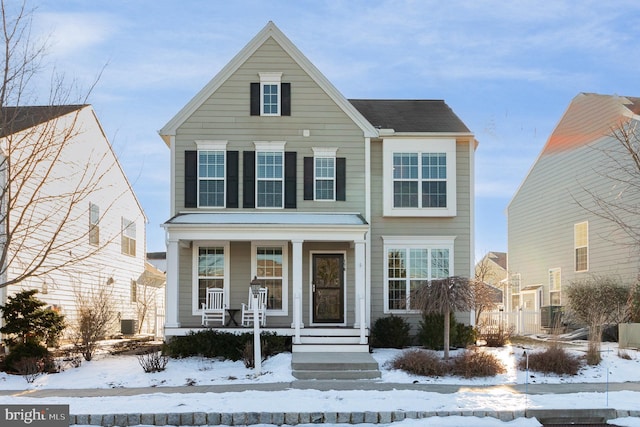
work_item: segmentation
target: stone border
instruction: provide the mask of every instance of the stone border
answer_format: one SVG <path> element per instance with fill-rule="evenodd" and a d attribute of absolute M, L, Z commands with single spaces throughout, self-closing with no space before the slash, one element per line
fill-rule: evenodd
<path fill-rule="evenodd" d="M 334 424 L 338 423 L 351 424 L 369 423 L 374 424 L 385 424 L 408 419 L 420 419 L 434 417 L 461 416 L 490 417 L 505 421 L 511 421 L 517 418 L 525 417 L 530 418 L 538 414 L 534 411 L 524 411 L 460 410 L 458 411 L 421 411 L 361 412 L 252 412 L 223 413 L 215 412 L 210 413 L 202 412 L 168 413 L 152 414 L 148 413 L 126 414 L 86 414 L 70 415 L 70 425 L 93 425 L 105 427 L 125 427 L 142 425 L 165 426 L 184 426 L 223 425 L 232 426 L 262 424 L 282 425 L 313 424 Z M 611 411 L 617 418 L 632 417 L 640 417 L 640 410 L 613 410 L 609 408 L 607 412 Z M 545 412 L 562 416 L 565 410 L 544 410 Z M 593 413 L 594 409 L 586 410 Z"/>

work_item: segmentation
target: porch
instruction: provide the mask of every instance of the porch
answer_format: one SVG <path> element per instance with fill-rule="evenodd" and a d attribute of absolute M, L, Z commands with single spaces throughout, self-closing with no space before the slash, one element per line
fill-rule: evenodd
<path fill-rule="evenodd" d="M 167 301 L 165 331 L 166 336 L 184 335 L 189 331 L 204 329 L 200 320 L 200 308 L 206 287 L 223 288 L 226 307 L 236 310 L 247 301 L 249 283 L 255 275 L 269 290 L 265 325 L 261 330 L 292 337 L 294 352 L 368 351 L 369 300 L 370 290 L 366 278 L 368 225 L 360 215 L 353 214 L 253 213 L 191 213 L 178 215 L 163 225 L 167 231 Z M 216 330 L 237 333 L 248 329 L 225 322 L 225 326 L 212 324 Z M 241 325 L 240 315 L 236 313 L 235 323 Z"/>

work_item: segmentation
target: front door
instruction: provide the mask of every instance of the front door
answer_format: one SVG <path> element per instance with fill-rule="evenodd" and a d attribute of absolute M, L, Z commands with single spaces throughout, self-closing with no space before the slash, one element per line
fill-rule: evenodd
<path fill-rule="evenodd" d="M 344 323 L 344 258 L 342 254 L 313 254 L 313 274 L 312 289 L 313 299 L 312 303 L 313 307 L 313 323 Z"/>

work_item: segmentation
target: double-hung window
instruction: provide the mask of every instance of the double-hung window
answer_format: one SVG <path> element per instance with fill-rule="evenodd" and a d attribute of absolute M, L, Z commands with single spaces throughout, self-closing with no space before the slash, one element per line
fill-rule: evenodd
<path fill-rule="evenodd" d="M 574 239 L 575 261 L 575 272 L 588 271 L 588 222 L 582 222 L 574 225 Z"/>
<path fill-rule="evenodd" d="M 227 141 L 196 141 L 198 149 L 198 207 L 225 207 L 226 196 L 225 191 L 226 187 L 225 183 L 226 169 L 226 149 Z"/>
<path fill-rule="evenodd" d="M 266 116 L 277 116 L 281 115 L 281 81 L 282 73 L 278 72 L 268 72 L 266 73 L 260 73 L 260 96 L 261 102 L 260 106 L 261 110 L 261 115 Z"/>
<path fill-rule="evenodd" d="M 512 273 L 509 278 L 509 287 L 511 298 L 510 303 L 511 305 L 510 310 L 517 310 L 520 306 L 520 300 L 521 278 L 521 273 Z"/>
<path fill-rule="evenodd" d="M 254 275 L 267 289 L 267 308 L 271 314 L 287 314 L 287 290 L 288 272 L 287 261 L 288 257 L 287 250 L 287 246 L 280 243 L 258 242 L 254 242 L 252 246 L 252 259 Z"/>
<path fill-rule="evenodd" d="M 456 216 L 456 144 L 454 139 L 397 140 L 385 138 L 383 144 L 384 184 L 383 188 L 384 210 L 385 216 Z"/>
<path fill-rule="evenodd" d="M 431 280 L 445 278 L 451 276 L 453 271 L 453 238 L 428 238 L 424 239 L 418 238 L 391 237 L 384 240 L 385 265 L 385 312 L 414 311 L 418 309 L 411 304 L 411 293 Z"/>
<path fill-rule="evenodd" d="M 100 235 L 99 230 L 99 221 L 100 219 L 99 206 L 90 202 L 89 213 L 89 243 L 92 245 L 99 245 L 100 240 L 99 235 Z"/>
<path fill-rule="evenodd" d="M 284 195 L 284 142 L 256 142 L 256 207 L 261 208 L 283 208 Z"/>
<path fill-rule="evenodd" d="M 216 288 L 225 289 L 225 283 L 227 282 L 228 268 L 228 244 L 220 244 L 222 245 L 200 246 L 194 246 L 194 279 L 193 288 L 193 314 L 198 313 L 206 299 L 206 288 Z"/>
<path fill-rule="evenodd" d="M 134 221 L 131 221 L 123 217 L 121 220 L 121 249 L 122 253 L 127 255 L 134 256 L 136 255 L 136 225 Z"/>
<path fill-rule="evenodd" d="M 337 148 L 314 148 L 314 200 L 325 200 L 332 201 L 336 200 L 336 156 Z"/>
<path fill-rule="evenodd" d="M 550 301 L 550 305 L 555 306 L 561 306 L 561 268 L 554 268 L 549 270 L 549 283 Z"/>

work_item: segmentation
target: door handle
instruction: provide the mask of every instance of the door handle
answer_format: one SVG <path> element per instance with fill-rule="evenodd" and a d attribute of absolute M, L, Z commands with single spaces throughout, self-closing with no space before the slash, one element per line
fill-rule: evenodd
<path fill-rule="evenodd" d="M 315 293 L 316 287 L 315 283 L 313 284 L 312 285 L 312 292 Z"/>

